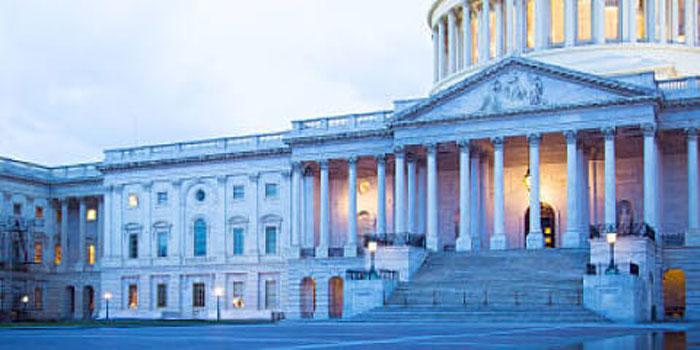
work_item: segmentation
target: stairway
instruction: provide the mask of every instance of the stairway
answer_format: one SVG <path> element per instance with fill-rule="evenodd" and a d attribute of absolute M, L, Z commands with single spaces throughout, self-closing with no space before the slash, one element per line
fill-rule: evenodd
<path fill-rule="evenodd" d="M 545 250 L 533 250 L 474 252 L 465 253 L 445 252 L 431 254 L 411 281 L 399 284 L 385 306 L 357 316 L 352 321 L 399 322 L 403 321 L 488 322 L 600 322 L 606 320 L 582 306 L 582 281 L 588 256 L 588 250 L 549 249 Z"/>
<path fill-rule="evenodd" d="M 668 247 L 663 250 L 663 271 L 670 269 L 682 269 L 685 276 L 686 282 L 686 303 L 685 320 L 700 320 L 700 258 L 700 248 L 696 247 Z"/>

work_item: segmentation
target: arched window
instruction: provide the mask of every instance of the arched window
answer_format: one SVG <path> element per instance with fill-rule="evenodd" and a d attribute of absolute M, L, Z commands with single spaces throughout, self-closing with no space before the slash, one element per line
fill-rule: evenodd
<path fill-rule="evenodd" d="M 194 224 L 194 256 L 206 256 L 206 239 L 207 227 L 206 222 L 202 219 L 197 219 Z"/>

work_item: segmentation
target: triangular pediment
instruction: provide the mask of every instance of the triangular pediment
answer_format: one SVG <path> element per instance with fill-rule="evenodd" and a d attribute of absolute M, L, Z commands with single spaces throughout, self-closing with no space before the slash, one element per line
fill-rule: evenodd
<path fill-rule="evenodd" d="M 511 57 L 503 60 L 420 102 L 396 114 L 393 124 L 397 125 L 475 117 L 493 116 L 592 106 L 618 104 L 656 98 L 656 92 L 650 89 L 608 78 L 593 75 L 518 57 Z"/>

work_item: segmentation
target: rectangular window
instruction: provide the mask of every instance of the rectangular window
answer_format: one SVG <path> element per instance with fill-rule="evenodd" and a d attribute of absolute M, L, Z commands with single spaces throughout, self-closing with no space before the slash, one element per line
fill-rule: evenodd
<path fill-rule="evenodd" d="M 134 259 L 138 258 L 138 235 L 136 234 L 130 234 L 129 239 L 129 258 Z"/>
<path fill-rule="evenodd" d="M 42 289 L 38 287 L 34 289 L 34 306 L 36 310 L 40 310 L 44 307 L 43 306 Z"/>
<path fill-rule="evenodd" d="M 88 247 L 88 264 L 90 265 L 94 265 L 96 260 L 96 249 L 94 244 L 89 244 Z"/>
<path fill-rule="evenodd" d="M 269 226 L 265 228 L 265 253 L 268 254 L 276 254 L 276 244 L 277 228 L 273 226 Z"/>
<path fill-rule="evenodd" d="M 138 288 L 137 284 L 130 284 L 128 288 L 128 306 L 130 309 L 134 309 L 134 310 L 138 308 Z"/>
<path fill-rule="evenodd" d="M 22 205 L 17 203 L 16 202 L 13 206 L 13 214 L 16 215 L 21 215 L 22 207 Z"/>
<path fill-rule="evenodd" d="M 244 282 L 242 281 L 234 281 L 233 284 L 233 304 L 234 308 L 240 308 L 244 307 Z"/>
<path fill-rule="evenodd" d="M 205 284 L 203 283 L 194 283 L 193 286 L 193 307 L 205 307 L 205 296 L 206 298 L 205 289 Z"/>
<path fill-rule="evenodd" d="M 275 280 L 265 280 L 265 309 L 269 310 L 277 308 L 277 284 Z"/>
<path fill-rule="evenodd" d="M 265 184 L 265 198 L 271 199 L 273 198 L 277 198 L 278 194 L 278 191 L 277 184 L 272 183 L 269 183 Z"/>
<path fill-rule="evenodd" d="M 242 255 L 244 250 L 244 232 L 242 228 L 234 228 L 234 255 Z"/>
<path fill-rule="evenodd" d="M 166 192 L 158 192 L 157 195 L 157 204 L 159 205 L 163 205 L 167 204 L 168 200 L 168 193 Z"/>
<path fill-rule="evenodd" d="M 237 186 L 233 186 L 233 199 L 239 199 L 237 200 L 244 199 L 245 195 L 245 190 L 244 186 L 240 185 L 235 185 Z"/>
<path fill-rule="evenodd" d="M 35 242 L 34 245 L 34 263 L 39 264 L 43 263 L 43 246 L 41 242 Z"/>
<path fill-rule="evenodd" d="M 158 246 L 157 255 L 159 257 L 167 257 L 168 243 L 168 233 L 166 232 L 159 232 L 157 238 L 157 248 Z"/>
<path fill-rule="evenodd" d="M 41 206 L 36 206 L 35 209 L 35 218 L 39 219 L 43 219 L 44 215 L 43 211 L 43 207 Z"/>
<path fill-rule="evenodd" d="M 167 285 L 163 283 L 157 285 L 157 307 L 159 308 L 163 308 L 167 307 Z"/>
<path fill-rule="evenodd" d="M 56 265 L 60 265 L 62 260 L 62 252 L 61 245 L 58 244 L 54 246 L 55 264 Z"/>
<path fill-rule="evenodd" d="M 96 221 L 97 219 L 97 210 L 93 208 L 89 209 L 88 209 L 86 213 L 86 220 L 90 222 L 91 221 Z"/>
<path fill-rule="evenodd" d="M 130 194 L 128 197 L 128 204 L 129 208 L 134 208 L 138 207 L 139 203 L 138 196 L 135 194 Z"/>

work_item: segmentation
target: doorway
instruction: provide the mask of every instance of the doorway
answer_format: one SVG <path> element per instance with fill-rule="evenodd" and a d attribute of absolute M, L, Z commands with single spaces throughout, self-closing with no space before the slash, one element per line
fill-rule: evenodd
<path fill-rule="evenodd" d="M 556 218 L 554 209 L 548 204 L 544 202 L 540 202 L 541 211 L 541 215 L 540 219 L 541 227 L 544 238 L 544 248 L 556 248 Z M 530 227 L 530 208 L 528 207 L 525 213 L 524 217 L 525 239 L 529 233 Z"/>

